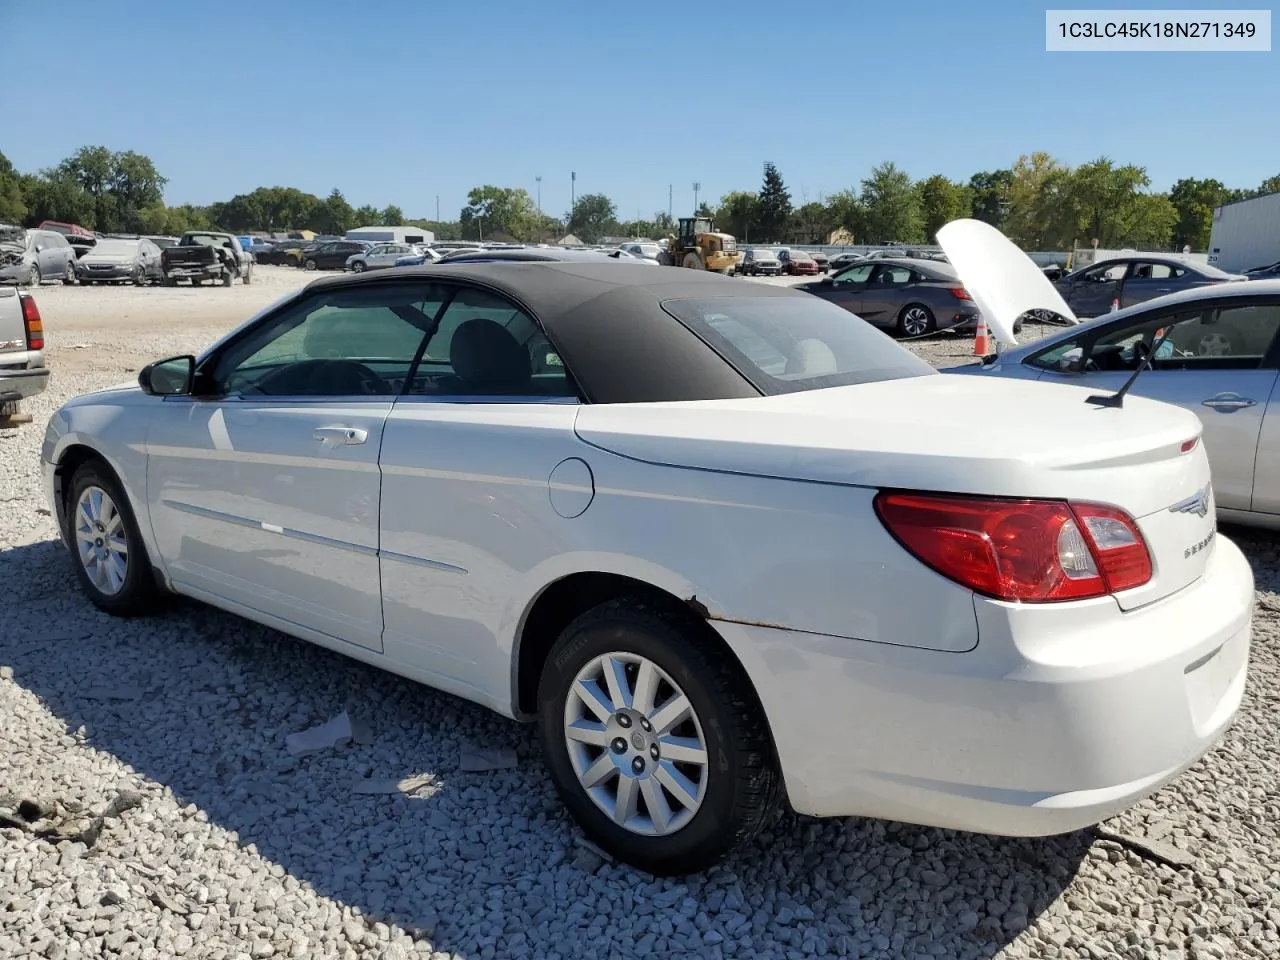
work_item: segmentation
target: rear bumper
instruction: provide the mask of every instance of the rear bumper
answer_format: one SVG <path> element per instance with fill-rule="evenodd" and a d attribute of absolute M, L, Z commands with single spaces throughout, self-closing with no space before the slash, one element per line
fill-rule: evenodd
<path fill-rule="evenodd" d="M 50 377 L 50 370 L 46 367 L 18 370 L 0 368 L 0 401 L 12 401 L 26 399 L 46 391 Z"/>
<path fill-rule="evenodd" d="M 1238 709 L 1245 685 L 1254 599 L 1252 570 L 1234 543 L 1220 537 L 1203 578 L 1171 597 L 1123 614 L 1112 598 L 1057 605 L 1015 605 L 975 598 L 980 641 L 970 653 L 947 653 L 723 623 L 715 624 L 749 664 L 773 731 L 790 803 L 800 813 L 821 816 L 861 815 L 990 834 L 1036 836 L 1068 832 L 1105 820 L 1153 792 L 1198 760 L 1222 736 Z"/>

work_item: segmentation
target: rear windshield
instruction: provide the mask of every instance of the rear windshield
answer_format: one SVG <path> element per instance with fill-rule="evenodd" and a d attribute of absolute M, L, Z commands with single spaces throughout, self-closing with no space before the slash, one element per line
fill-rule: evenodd
<path fill-rule="evenodd" d="M 770 395 L 936 374 L 935 369 L 877 329 L 842 308 L 815 297 L 728 297 L 720 298 L 667 300 L 661 307 L 697 335 L 764 394 Z"/>

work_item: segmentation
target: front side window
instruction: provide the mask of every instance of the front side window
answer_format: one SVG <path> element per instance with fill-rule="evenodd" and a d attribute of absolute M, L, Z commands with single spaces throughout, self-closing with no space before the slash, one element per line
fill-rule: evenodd
<path fill-rule="evenodd" d="M 662 308 L 704 341 L 760 391 L 769 395 L 935 374 L 934 368 L 867 323 L 851 318 L 846 310 L 819 298 L 734 297 L 663 301 Z"/>
<path fill-rule="evenodd" d="M 442 314 L 438 327 L 428 342 L 409 393 L 420 396 L 517 398 L 578 398 L 577 388 L 560 358 L 539 325 L 523 311 L 499 295 L 484 290 L 459 287 Z"/>
<path fill-rule="evenodd" d="M 1127 268 L 1127 264 L 1114 264 L 1112 265 L 1102 265 L 1086 271 L 1080 277 L 1081 282 L 1090 283 L 1102 283 L 1117 282 L 1124 278 Z"/>
<path fill-rule="evenodd" d="M 325 291 L 288 306 L 237 342 L 218 358 L 213 374 L 216 391 L 224 396 L 331 396 L 392 395 L 401 392 L 425 336 L 445 302 L 446 292 L 436 285 L 418 284 L 390 284 Z"/>

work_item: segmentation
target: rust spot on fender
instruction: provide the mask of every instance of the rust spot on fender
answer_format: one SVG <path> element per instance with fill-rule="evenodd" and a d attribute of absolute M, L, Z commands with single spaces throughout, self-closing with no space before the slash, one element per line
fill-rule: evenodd
<path fill-rule="evenodd" d="M 732 617 L 712 614 L 704 603 L 700 602 L 694 594 L 688 598 L 685 602 L 697 615 L 706 620 L 730 623 L 779 630 L 793 631 L 795 629 L 782 624 L 766 621 Z"/>
<path fill-rule="evenodd" d="M 692 595 L 686 601 L 687 605 L 700 617 L 704 619 L 713 619 L 707 606 L 698 600 L 696 595 Z"/>

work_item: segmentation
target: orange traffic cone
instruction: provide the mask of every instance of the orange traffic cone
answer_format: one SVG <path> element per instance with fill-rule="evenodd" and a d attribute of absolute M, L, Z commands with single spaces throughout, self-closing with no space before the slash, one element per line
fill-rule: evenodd
<path fill-rule="evenodd" d="M 984 318 L 980 317 L 978 323 L 975 339 L 974 356 L 984 357 L 988 355 L 990 351 L 990 339 L 987 326 Z"/>

